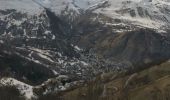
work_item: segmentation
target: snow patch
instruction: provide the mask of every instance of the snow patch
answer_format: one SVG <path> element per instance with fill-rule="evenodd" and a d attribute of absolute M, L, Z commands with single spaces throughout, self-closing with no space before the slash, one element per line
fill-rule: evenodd
<path fill-rule="evenodd" d="M 45 55 L 38 53 L 38 55 L 42 58 L 47 60 L 51 62 L 54 62 L 51 58 Z"/>
<path fill-rule="evenodd" d="M 80 61 L 84 66 L 88 66 L 88 63 L 84 62 L 85 61 Z"/>
<path fill-rule="evenodd" d="M 33 87 L 29 85 L 19 81 L 13 78 L 3 78 L 0 80 L 0 84 L 2 85 L 9 86 L 16 86 L 22 94 L 24 94 L 26 98 L 31 99 L 33 96 L 34 98 Z"/>

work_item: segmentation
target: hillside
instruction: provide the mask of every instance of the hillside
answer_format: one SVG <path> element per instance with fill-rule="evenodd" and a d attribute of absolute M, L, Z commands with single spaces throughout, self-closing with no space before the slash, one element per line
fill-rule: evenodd
<path fill-rule="evenodd" d="M 165 62 L 165 63 L 151 67 L 151 68 L 143 70 L 144 71 L 137 72 L 133 74 L 123 75 L 125 76 L 118 77 L 108 82 L 103 82 L 102 84 L 102 78 L 97 78 L 96 81 L 90 83 L 85 86 L 79 88 L 71 91 L 65 92 L 64 92 L 62 98 L 63 96 L 64 100 L 98 100 L 169 100 L 170 98 L 169 92 L 170 88 L 169 89 L 170 83 L 170 66 L 169 68 L 170 63 L 169 62 Z"/>
<path fill-rule="evenodd" d="M 156 95 L 149 92 L 155 89 L 161 91 L 161 96 L 165 96 L 164 88 L 169 84 L 169 67 L 170 53 L 170 0 L 0 0 L 0 89 L 2 93 L 5 88 L 9 91 L 15 91 L 8 94 L 18 98 L 13 95 L 21 96 L 19 99 L 37 100 L 38 99 L 42 100 L 63 98 L 67 100 L 80 100 L 84 98 L 84 100 L 96 100 L 113 98 L 119 100 L 128 99 L 137 100 L 144 99 L 141 97 L 146 97 L 147 100 L 152 99 L 151 95 Z M 4 91 L 0 100 L 3 100 L 8 93 Z"/>

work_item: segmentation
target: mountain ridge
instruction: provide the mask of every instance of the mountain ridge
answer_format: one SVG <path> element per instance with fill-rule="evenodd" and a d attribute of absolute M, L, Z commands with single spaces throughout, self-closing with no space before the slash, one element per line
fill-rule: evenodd
<path fill-rule="evenodd" d="M 125 0 L 118 1 L 114 0 L 83 0 L 82 2 L 79 0 L 65 0 L 61 1 L 57 0 L 35 0 L 37 1 L 17 0 L 13 1 L 0 1 L 0 48 L 1 46 L 0 55 L 0 62 L 2 77 L 12 77 L 12 80 L 18 80 L 28 84 L 41 86 L 37 90 L 39 94 L 57 93 L 86 83 L 95 79 L 99 75 L 110 73 L 133 72 L 151 67 L 153 65 L 164 62 L 170 59 L 170 36 L 168 30 L 169 26 L 162 28 L 164 24 L 168 24 L 169 20 L 162 20 L 162 16 L 169 17 L 169 8 L 166 6 L 170 3 L 165 4 L 165 1 L 158 2 L 158 0 L 151 1 L 145 0 L 140 0 L 136 1 L 132 0 L 129 1 Z M 157 16 L 150 16 L 150 14 L 145 12 L 150 6 L 158 11 L 163 10 L 163 12 L 158 12 Z M 116 1 L 119 6 L 114 6 Z M 154 12 L 153 9 L 148 9 L 150 10 Z M 149 2 L 149 4 L 143 4 Z M 21 5 L 23 6 L 16 6 Z"/>

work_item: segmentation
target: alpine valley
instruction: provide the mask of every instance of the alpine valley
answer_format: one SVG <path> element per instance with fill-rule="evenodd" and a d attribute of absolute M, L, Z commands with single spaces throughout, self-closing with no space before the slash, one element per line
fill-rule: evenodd
<path fill-rule="evenodd" d="M 0 0 L 0 100 L 170 100 L 170 32 L 170 0 Z"/>

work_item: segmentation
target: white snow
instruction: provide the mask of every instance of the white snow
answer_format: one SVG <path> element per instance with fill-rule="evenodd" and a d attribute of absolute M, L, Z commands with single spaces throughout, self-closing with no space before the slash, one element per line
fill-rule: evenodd
<path fill-rule="evenodd" d="M 53 11 L 58 15 L 61 14 L 62 11 L 66 9 L 64 8 L 67 8 L 67 6 L 69 10 L 73 10 L 73 11 L 77 12 L 77 15 L 79 13 L 78 8 L 75 7 L 72 2 L 74 1 L 71 0 L 35 0 L 36 2 L 40 2 L 39 3 L 47 8 L 49 8 Z"/>
<path fill-rule="evenodd" d="M 42 58 L 47 60 L 51 62 L 54 62 L 51 58 L 45 55 L 38 53 L 38 55 Z"/>
<path fill-rule="evenodd" d="M 76 16 L 76 14 L 80 14 L 80 9 L 86 11 L 84 10 L 94 9 L 93 13 L 98 13 L 103 14 L 110 17 L 114 19 L 120 19 L 126 21 L 124 22 L 129 22 L 138 26 L 150 28 L 159 29 L 163 27 L 164 26 L 168 26 L 170 22 L 170 13 L 164 13 L 160 10 L 165 9 L 170 9 L 170 1 L 168 0 L 154 0 L 151 2 L 149 2 L 149 0 L 0 0 L 0 9 L 17 9 L 18 11 L 31 13 L 33 14 L 37 14 L 43 10 L 43 8 L 39 5 L 43 5 L 45 7 L 49 8 L 53 11 L 58 15 L 60 15 L 63 10 L 69 10 L 77 12 L 75 13 L 71 13 L 71 16 Z M 145 17 L 141 17 L 137 12 L 137 7 L 141 7 L 149 13 L 153 18 Z M 121 10 L 125 10 L 123 9 L 131 9 L 135 10 L 136 16 L 137 17 L 132 17 L 128 12 L 123 14 L 117 13 Z M 102 7 L 95 9 L 96 7 L 105 3 L 108 1 L 108 4 L 110 4 L 106 7 Z M 17 26 L 18 25 L 21 23 L 16 21 L 14 22 Z M 165 17 L 168 21 L 169 22 L 165 21 L 164 20 Z M 62 13 L 67 15 L 67 12 Z M 53 35 L 52 39 L 56 38 Z M 35 1 L 39 3 L 37 3 L 33 2 Z M 47 34 L 49 33 L 44 33 Z"/>
<path fill-rule="evenodd" d="M 67 89 L 63 86 L 59 86 L 59 88 L 62 92 L 63 91 Z"/>
<path fill-rule="evenodd" d="M 13 20 L 15 19 L 11 20 L 11 24 L 18 26 L 22 24 L 23 21 Z"/>
<path fill-rule="evenodd" d="M 106 1 L 104 0 L 73 0 L 75 5 L 82 9 L 87 9 L 103 1 Z"/>
<path fill-rule="evenodd" d="M 17 11 L 26 12 L 29 14 L 38 14 L 43 11 L 43 8 L 39 6 L 39 5 L 35 3 L 31 0 L 0 0 L 0 8 L 1 10 L 10 9 L 16 9 Z"/>
<path fill-rule="evenodd" d="M 3 44 L 5 42 L 2 40 L 0 40 L 0 43 Z"/>
<path fill-rule="evenodd" d="M 58 75 L 59 73 L 54 70 L 52 70 L 54 74 L 54 75 Z"/>
<path fill-rule="evenodd" d="M 74 46 L 75 50 L 82 51 L 82 49 L 77 46 Z M 73 46 L 73 45 L 72 44 L 72 46 Z"/>
<path fill-rule="evenodd" d="M 64 60 L 58 59 L 58 63 L 61 64 L 65 63 L 64 62 Z"/>
<path fill-rule="evenodd" d="M 59 52 L 57 52 L 58 56 L 61 57 L 62 57 L 62 54 Z"/>
<path fill-rule="evenodd" d="M 96 13 L 101 13 L 114 19 L 119 19 L 127 21 L 133 24 L 138 25 L 144 27 L 150 28 L 159 29 L 163 26 L 169 25 L 167 24 L 168 23 L 162 20 L 163 16 L 167 18 L 170 22 L 170 15 L 163 13 L 160 10 L 163 8 L 168 8 L 168 7 L 170 3 L 166 1 L 157 0 L 153 0 L 153 2 L 149 2 L 149 0 L 108 0 L 108 1 L 110 5 L 109 7 L 101 8 L 94 11 Z M 145 10 L 147 10 L 149 14 L 153 17 L 152 19 L 148 17 L 143 17 L 139 16 L 137 11 L 137 7 L 141 7 Z M 128 8 L 135 10 L 136 16 L 137 17 L 132 17 L 128 12 L 126 13 L 121 14 L 116 12 L 122 10 L 126 9 L 130 9 Z M 157 12 L 156 14 L 154 13 Z M 157 5 L 158 4 L 160 5 Z"/>
<path fill-rule="evenodd" d="M 54 34 L 52 37 L 52 40 L 55 40 L 56 38 Z"/>
<path fill-rule="evenodd" d="M 44 55 L 51 56 L 53 56 L 49 53 L 50 51 L 49 50 L 45 50 L 32 47 L 29 47 L 28 45 L 29 50 L 31 50 Z"/>
<path fill-rule="evenodd" d="M 51 32 L 52 31 L 46 30 L 44 34 L 49 35 Z"/>
<path fill-rule="evenodd" d="M 85 61 L 80 61 L 84 66 L 88 66 L 88 63 L 84 62 Z"/>
<path fill-rule="evenodd" d="M 45 4 L 50 4 L 50 1 L 48 0 L 40 0 Z"/>
<path fill-rule="evenodd" d="M 33 87 L 29 85 L 19 81 L 13 78 L 3 78 L 0 80 L 0 84 L 3 85 L 8 86 L 6 85 L 12 86 L 16 86 L 22 94 L 24 94 L 27 99 L 32 99 L 30 98 L 34 97 L 33 91 Z"/>

